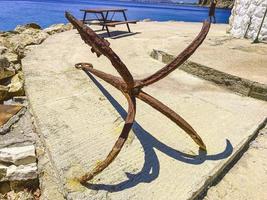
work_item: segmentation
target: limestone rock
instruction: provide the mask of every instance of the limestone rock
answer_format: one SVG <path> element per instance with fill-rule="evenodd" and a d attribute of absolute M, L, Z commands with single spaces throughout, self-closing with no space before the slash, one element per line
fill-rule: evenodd
<path fill-rule="evenodd" d="M 8 94 L 8 87 L 0 85 L 0 102 L 5 100 L 7 98 Z"/>
<path fill-rule="evenodd" d="M 2 126 L 0 126 L 0 135 L 5 135 L 8 131 L 9 133 L 8 136 L 3 138 L 3 136 L 0 137 L 6 141 L 2 142 L 1 140 L 0 144 L 3 148 L 3 144 L 8 145 L 6 144 L 11 144 L 15 142 L 18 144 L 23 141 L 20 140 L 20 138 L 24 138 L 19 135 L 17 135 L 16 138 L 11 139 L 13 131 L 9 132 L 11 128 L 14 124 L 18 122 L 25 113 L 26 111 L 26 107 L 16 106 L 16 108 L 14 107 L 8 111 L 10 112 L 4 116 L 2 116 Z M 14 114 L 14 115 L 12 114 L 13 112 Z M 3 123 L 4 121 L 4 125 Z M 14 126 L 13 128 L 15 128 Z M 1 158 L 0 160 L 1 162 Z"/>
<path fill-rule="evenodd" d="M 4 35 L 0 35 L 0 45 L 2 46 L 6 46 L 4 45 L 6 41 L 5 39 L 6 38 L 2 36 Z"/>
<path fill-rule="evenodd" d="M 10 64 L 7 58 L 3 56 L 0 56 L 0 68 L 7 68 L 11 65 Z"/>
<path fill-rule="evenodd" d="M 38 24 L 34 23 L 28 23 L 30 24 L 23 25 L 19 25 L 13 30 L 20 33 L 26 30 L 27 29 L 31 29 L 29 28 L 40 30 L 41 28 Z"/>
<path fill-rule="evenodd" d="M 10 96 L 23 96 L 25 94 L 24 89 L 24 76 L 22 72 L 21 71 L 16 74 L 16 75 L 12 77 L 11 82 L 8 86 L 9 87 L 8 91 Z"/>
<path fill-rule="evenodd" d="M 6 198 L 3 196 L 1 196 L 1 193 L 4 194 L 8 193 L 11 189 L 10 186 L 11 185 L 7 182 L 3 182 L 1 183 L 0 192 L 0 198 L 1 200 L 5 200 Z"/>
<path fill-rule="evenodd" d="M 37 165 L 36 163 L 32 163 L 27 165 L 22 165 L 18 166 L 12 165 L 7 169 L 7 176 L 6 176 L 8 180 L 13 181 L 18 181 L 29 180 L 36 179 L 37 177 Z"/>
<path fill-rule="evenodd" d="M 73 29 L 73 27 L 70 23 L 66 24 L 60 23 L 62 24 L 55 24 L 45 29 L 44 28 L 44 32 L 48 33 L 50 35 L 57 33 L 63 32 L 69 30 Z"/>
<path fill-rule="evenodd" d="M 10 68 L 10 63 L 7 58 L 0 55 L 0 80 L 13 76 L 15 73 L 15 71 L 14 70 Z"/>
<path fill-rule="evenodd" d="M 1 63 L 1 58 L 5 57 L 10 64 L 13 65 L 11 64 L 15 64 L 19 63 L 19 59 L 17 54 L 8 49 L 7 47 L 3 46 L 0 45 L 0 61 Z"/>
<path fill-rule="evenodd" d="M 26 29 L 22 32 L 19 34 L 14 34 L 10 36 L 7 36 L 5 46 L 11 49 L 14 53 L 18 54 L 20 58 L 24 57 L 24 48 L 29 45 L 33 45 L 40 44 L 50 35 L 41 30 L 30 28 L 32 29 Z"/>
<path fill-rule="evenodd" d="M 4 46 L 0 46 L 0 55 L 4 54 L 7 50 L 8 49 Z"/>
<path fill-rule="evenodd" d="M 218 0 L 217 3 L 216 7 L 223 8 L 232 8 L 233 6 L 234 0 Z M 209 6 L 211 2 L 210 0 L 198 0 L 198 3 L 203 6 Z"/>
<path fill-rule="evenodd" d="M 0 164 L 0 180 L 6 176 L 7 170 L 7 166 Z"/>
<path fill-rule="evenodd" d="M 17 72 L 22 69 L 22 68 L 21 64 L 15 64 L 11 66 L 13 67 L 12 68 Z"/>
<path fill-rule="evenodd" d="M 27 145 L 29 146 L 18 147 L 14 147 L 4 148 L 0 149 L 0 162 L 5 163 L 12 163 L 16 165 L 19 165 L 33 163 L 36 161 L 35 150 L 35 149 L 34 145 Z"/>
<path fill-rule="evenodd" d="M 7 51 L 2 55 L 7 58 L 9 62 L 15 64 L 19 63 L 18 55 L 10 51 Z"/>
<path fill-rule="evenodd" d="M 16 191 L 11 191 L 6 194 L 8 195 L 6 195 L 8 200 L 10 199 L 11 200 L 33 200 L 35 199 L 33 195 L 34 194 L 29 193 L 31 192 L 24 191 L 14 192 Z"/>

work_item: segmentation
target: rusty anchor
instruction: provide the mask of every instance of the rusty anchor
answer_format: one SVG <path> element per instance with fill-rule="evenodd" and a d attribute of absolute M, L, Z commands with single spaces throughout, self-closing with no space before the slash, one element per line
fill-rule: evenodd
<path fill-rule="evenodd" d="M 117 156 L 121 150 L 129 134 L 135 119 L 136 109 L 136 98 L 140 99 L 160 112 L 167 117 L 185 131 L 202 150 L 206 151 L 206 147 L 199 135 L 197 133 L 181 116 L 158 100 L 141 90 L 143 87 L 148 86 L 164 78 L 176 69 L 188 59 L 204 41 L 210 29 L 210 21 L 204 21 L 201 31 L 188 47 L 183 50 L 172 62 L 148 77 L 140 80 L 135 80 L 124 63 L 121 60 L 117 54 L 109 47 L 110 43 L 96 34 L 93 30 L 74 17 L 66 11 L 65 16 L 77 30 L 84 42 L 90 46 L 92 53 L 96 53 L 97 57 L 103 55 L 108 58 L 121 77 L 121 78 L 101 71 L 93 68 L 92 64 L 86 63 L 79 63 L 75 65 L 76 68 L 84 70 L 85 72 L 89 72 L 102 79 L 116 88 L 121 91 L 126 98 L 128 103 L 128 112 L 122 132 L 105 160 L 99 163 L 93 170 L 78 178 L 78 181 L 83 184 L 95 177 L 98 174 L 108 167 Z"/>

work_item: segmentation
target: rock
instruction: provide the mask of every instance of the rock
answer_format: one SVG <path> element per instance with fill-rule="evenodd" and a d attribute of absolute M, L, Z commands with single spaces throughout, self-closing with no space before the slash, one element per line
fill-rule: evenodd
<path fill-rule="evenodd" d="M 57 33 L 63 32 L 66 31 L 73 29 L 73 27 L 70 23 L 66 24 L 60 23 L 62 24 L 55 24 L 43 30 L 45 32 L 49 34 L 50 35 Z"/>
<path fill-rule="evenodd" d="M 216 7 L 221 8 L 232 8 L 233 6 L 234 0 L 218 0 L 216 6 Z M 209 6 L 211 2 L 210 0 L 198 0 L 198 4 L 199 4 L 203 6 Z"/>
<path fill-rule="evenodd" d="M 7 58 L 3 56 L 0 56 L 0 68 L 9 68 L 10 64 Z"/>
<path fill-rule="evenodd" d="M 23 71 L 19 71 L 16 75 L 12 77 L 11 82 L 7 87 L 9 87 L 8 92 L 10 97 L 11 96 L 23 96 L 25 94 L 24 87 L 24 76 L 22 72 Z"/>
<path fill-rule="evenodd" d="M 29 180 L 36 179 L 37 177 L 37 165 L 36 163 L 32 163 L 27 165 L 22 165 L 18 166 L 12 165 L 7 169 L 7 176 L 6 176 L 8 180 L 13 181 L 18 181 Z"/>
<path fill-rule="evenodd" d="M 26 96 L 16 96 L 14 97 L 13 98 L 13 102 L 18 103 L 22 105 L 26 104 L 28 99 L 27 98 Z"/>
<path fill-rule="evenodd" d="M 25 113 L 27 109 L 25 107 L 17 106 L 15 107 L 17 108 L 13 108 L 7 111 L 9 115 L 5 116 L 2 116 L 2 119 L 6 120 L 5 119 L 6 116 L 8 121 L 3 124 L 5 125 L 0 126 L 0 135 L 5 135 L 8 131 L 9 133 L 8 135 L 12 134 L 9 132 L 11 128 L 14 124 L 20 120 L 20 119 Z M 19 142 L 19 140 L 15 140 L 20 138 L 18 135 L 15 139 L 10 141 L 10 138 L 5 138 L 5 142 L 7 143 L 12 141 L 15 142 L 15 141 Z M 4 142 L 0 142 L 0 145 L 4 144 L 2 143 Z M 14 113 L 14 115 L 10 114 L 12 113 Z M 14 109 L 13 111 L 11 110 Z M 13 105 L 12 107 L 14 107 Z"/>
<path fill-rule="evenodd" d="M 41 30 L 41 28 L 38 24 L 34 23 L 28 23 L 30 24 L 23 25 L 19 25 L 13 30 L 20 33 L 26 30 L 27 29 L 31 28 L 34 29 Z"/>
<path fill-rule="evenodd" d="M 9 62 L 15 64 L 19 63 L 19 60 L 18 55 L 12 52 L 8 51 L 7 51 L 2 55 L 7 58 Z"/>
<path fill-rule="evenodd" d="M 11 189 L 10 186 L 11 185 L 7 182 L 4 182 L 0 183 L 0 199 L 2 200 L 7 198 L 2 198 L 4 197 L 1 198 L 1 193 L 4 194 L 8 193 Z"/>
<path fill-rule="evenodd" d="M 17 72 L 22 69 L 22 68 L 21 64 L 15 64 L 11 66 L 13 67 L 12 68 Z"/>
<path fill-rule="evenodd" d="M 7 50 L 8 49 L 4 46 L 0 46 L 0 55 L 4 54 Z"/>
<path fill-rule="evenodd" d="M 33 193 L 32 195 L 29 191 L 28 193 L 25 189 L 25 191 L 18 191 L 20 192 L 11 191 L 7 193 L 7 199 L 10 200 L 8 199 L 13 200 L 33 200 L 35 199 L 33 195 Z"/>
<path fill-rule="evenodd" d="M 16 72 L 12 69 L 10 69 L 10 63 L 8 59 L 7 58 L 0 55 L 0 80 L 13 76 L 15 73 Z"/>
<path fill-rule="evenodd" d="M 24 53 L 24 49 L 26 46 L 40 44 L 50 35 L 46 33 L 41 30 L 35 29 L 29 28 L 31 29 L 25 29 L 24 31 L 19 34 L 15 34 L 8 36 L 7 36 L 5 44 L 6 47 L 9 48 L 15 53 L 20 57 L 18 58 L 22 58 L 25 56 Z"/>
<path fill-rule="evenodd" d="M 6 46 L 4 45 L 6 41 L 4 37 L 2 36 L 0 36 L 0 45 L 2 46 Z"/>
<path fill-rule="evenodd" d="M 16 165 L 23 165 L 31 163 L 34 163 L 36 160 L 35 152 L 35 148 L 34 145 L 27 145 L 29 146 L 18 147 L 14 147 L 4 148 L 0 149 L 0 162 L 5 163 L 12 163 Z"/>
<path fill-rule="evenodd" d="M 0 102 L 6 100 L 8 95 L 8 87 L 0 85 Z"/>
<path fill-rule="evenodd" d="M 39 183 L 38 179 L 30 179 L 30 180 L 14 181 L 9 181 L 10 187 L 12 191 L 16 192 L 25 191 L 33 193 L 35 191 L 39 188 Z"/>
<path fill-rule="evenodd" d="M 143 22 L 151 22 L 152 20 L 148 18 L 147 19 L 143 19 Z"/>
<path fill-rule="evenodd" d="M 0 163 L 0 180 L 5 177 L 6 177 L 7 170 L 7 166 L 3 165 Z"/>

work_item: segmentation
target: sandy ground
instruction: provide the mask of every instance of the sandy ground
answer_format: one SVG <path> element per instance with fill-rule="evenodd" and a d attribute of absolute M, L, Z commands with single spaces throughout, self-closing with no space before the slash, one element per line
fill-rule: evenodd
<path fill-rule="evenodd" d="M 217 173 L 267 116 L 267 103 L 262 101 L 236 95 L 218 87 L 178 70 L 161 81 L 145 90 L 179 113 L 195 128 L 206 144 L 208 149 L 207 155 L 200 153 L 194 143 L 176 126 L 162 115 L 142 102 L 138 101 L 136 122 L 127 144 L 114 162 L 102 173 L 94 179 L 88 187 L 83 187 L 73 182 L 73 177 L 93 167 L 98 161 L 106 156 L 120 133 L 127 106 L 124 98 L 121 93 L 103 81 L 87 75 L 73 67 L 76 62 L 90 62 L 98 69 L 116 75 L 116 71 L 111 66 L 109 61 L 105 58 L 98 59 L 82 41 L 76 31 L 72 30 L 64 33 L 54 35 L 47 39 L 43 44 L 32 49 L 23 61 L 23 68 L 26 79 L 26 89 L 36 121 L 37 127 L 47 151 L 47 161 L 40 161 L 42 171 L 41 176 L 43 192 L 43 198 L 54 199 L 121 199 L 189 199 L 205 185 L 206 181 Z M 140 23 L 131 29 L 141 33 L 118 39 L 109 39 L 111 46 L 121 57 L 135 77 L 144 77 L 161 68 L 163 64 L 152 59 L 149 55 L 153 48 L 158 48 L 167 42 L 162 38 L 185 34 L 188 29 L 193 33 L 197 34 L 201 24 L 171 23 L 151 23 Z M 174 44 L 179 49 L 181 45 L 176 39 Z M 225 26 L 218 25 L 218 30 L 222 30 Z M 191 158 L 185 155 L 192 154 Z M 188 36 L 188 40 L 194 39 Z"/>

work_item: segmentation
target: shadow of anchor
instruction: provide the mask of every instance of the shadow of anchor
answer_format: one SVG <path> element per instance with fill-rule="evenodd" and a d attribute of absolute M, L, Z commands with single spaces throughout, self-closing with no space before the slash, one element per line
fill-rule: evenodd
<path fill-rule="evenodd" d="M 174 149 L 161 142 L 154 137 L 148 132 L 141 127 L 136 121 L 132 128 L 132 129 L 136 136 L 139 140 L 144 150 L 145 156 L 145 161 L 143 167 L 140 172 L 136 173 L 137 174 L 126 173 L 128 179 L 120 183 L 111 185 L 107 184 L 96 184 L 88 183 L 84 184 L 87 188 L 95 190 L 104 190 L 110 192 L 117 192 L 134 187 L 141 183 L 147 183 L 151 182 L 157 178 L 160 170 L 160 166 L 158 158 L 154 149 L 156 149 L 176 160 L 189 164 L 194 165 L 199 165 L 203 163 L 208 160 L 213 161 L 224 159 L 230 156 L 233 152 L 233 148 L 230 141 L 226 138 L 226 146 L 224 151 L 220 153 L 213 155 L 207 155 L 206 151 L 199 150 L 199 155 L 190 155 Z M 85 72 L 93 82 L 99 89 L 121 116 L 124 120 L 127 115 L 127 113 L 124 109 L 111 95 L 89 72 Z"/>

